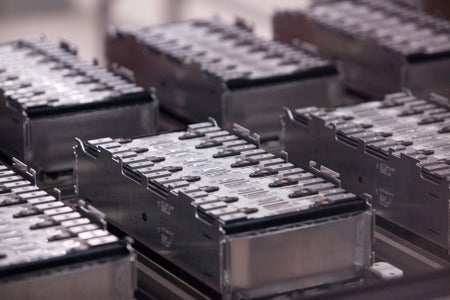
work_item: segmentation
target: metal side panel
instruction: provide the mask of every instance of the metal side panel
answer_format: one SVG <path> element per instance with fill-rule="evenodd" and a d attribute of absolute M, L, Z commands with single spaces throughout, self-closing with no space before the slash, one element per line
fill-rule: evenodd
<path fill-rule="evenodd" d="M 436 60 L 412 63 L 406 65 L 405 79 L 404 86 L 408 88 L 416 95 L 420 97 L 428 97 L 432 93 L 439 94 L 448 97 L 450 96 L 449 72 L 450 68 L 450 58 L 441 58 Z"/>
<path fill-rule="evenodd" d="M 430 253 L 387 231 L 376 227 L 374 248 L 376 256 L 376 261 L 388 262 L 404 271 L 406 277 L 387 281 L 368 273 L 362 281 L 349 283 L 345 282 L 330 286 L 326 285 L 310 290 L 300 290 L 280 296 L 281 299 L 313 298 L 328 299 L 337 297 L 341 294 L 342 299 L 360 299 L 361 295 L 369 296 L 378 299 L 373 295 L 383 294 L 391 296 L 409 295 L 409 300 L 413 294 L 416 299 L 423 299 L 433 295 L 442 297 L 449 294 L 448 279 L 450 275 L 449 263 L 435 257 Z M 138 263 L 138 269 L 141 273 L 139 277 L 139 288 L 158 299 L 162 297 L 169 299 L 211 299 L 186 283 L 175 274 L 168 274 L 166 270 L 162 269 L 157 265 L 151 263 L 148 257 L 138 256 L 144 263 Z M 417 281 L 418 275 L 429 282 Z M 411 285 L 415 287 L 412 291 Z M 326 250 L 330 248 L 327 245 Z"/>
<path fill-rule="evenodd" d="M 28 276 L 17 278 L 13 278 L 5 282 L 0 282 L 0 292 L 2 299 L 20 299 L 24 300 L 41 299 L 55 300 L 59 299 L 76 300 L 80 299 L 119 300 L 129 300 L 134 299 L 134 293 L 136 286 L 136 274 L 134 258 L 131 254 L 126 256 L 109 258 L 79 265 L 54 268 L 41 273 L 31 274 Z"/>
<path fill-rule="evenodd" d="M 234 294 L 244 298 L 251 298 L 280 293 L 308 287 L 337 282 L 341 282 L 362 276 L 363 271 L 370 266 L 371 240 L 364 237 L 371 236 L 372 229 L 372 214 L 367 212 L 339 218 L 301 224 L 254 233 L 227 237 L 225 242 L 226 264 L 227 275 L 225 284 L 231 288 Z"/>
<path fill-rule="evenodd" d="M 283 118 L 283 142 L 290 159 L 304 167 L 309 168 L 311 160 L 340 173 L 342 187 L 355 193 L 366 192 L 372 195 L 372 204 L 378 215 L 438 245 L 444 249 L 448 249 L 448 238 L 449 206 L 450 192 L 446 181 L 438 182 L 425 178 L 419 166 L 417 160 L 405 155 L 396 156 L 392 155 L 384 156 L 366 147 L 363 142 L 354 144 L 337 136 L 336 131 L 332 126 L 326 125 L 325 121 L 315 116 L 305 123 L 298 122 L 288 111 Z"/>
<path fill-rule="evenodd" d="M 222 112 L 223 127 L 227 129 L 231 129 L 234 123 L 242 125 L 259 134 L 264 138 L 270 138 L 279 137 L 280 132 L 279 119 L 284 107 L 294 108 L 295 107 L 304 107 L 313 105 L 322 106 L 334 106 L 343 105 L 343 91 L 340 77 L 337 75 L 333 76 L 325 76 L 301 80 L 297 80 L 283 83 L 269 84 L 256 87 L 229 91 L 229 93 L 225 95 Z"/>
<path fill-rule="evenodd" d="M 346 85 L 349 89 L 367 97 L 380 98 L 387 93 L 395 92 L 409 86 L 402 85 L 403 71 L 402 63 L 392 64 L 386 67 L 375 66 L 371 64 L 381 61 L 379 57 L 373 57 L 364 62 L 358 62 L 350 60 L 343 60 L 342 67 Z"/>
<path fill-rule="evenodd" d="M 54 172 L 64 170 L 72 170 L 74 164 L 73 151 L 72 149 L 75 144 L 75 137 L 84 138 L 92 138 L 104 135 L 111 135 L 117 137 L 123 137 L 154 133 L 156 132 L 157 126 L 156 109 L 155 102 L 145 103 L 146 104 L 132 105 L 100 109 L 69 114 L 30 119 L 30 145 L 26 150 L 26 162 L 39 172 Z"/>
<path fill-rule="evenodd" d="M 26 131 L 25 127 L 30 124 L 25 124 L 26 119 L 21 113 L 21 112 L 10 107 L 9 106 L 6 101 L 4 96 L 1 92 L 0 95 L 0 152 L 5 155 L 9 157 L 15 157 L 23 161 L 25 153 L 25 137 Z"/>

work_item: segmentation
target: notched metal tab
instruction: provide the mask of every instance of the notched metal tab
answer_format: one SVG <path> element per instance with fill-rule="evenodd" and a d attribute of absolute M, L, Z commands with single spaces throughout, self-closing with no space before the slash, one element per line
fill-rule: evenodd
<path fill-rule="evenodd" d="M 250 133 L 252 132 L 248 129 L 238 124 L 235 124 L 234 122 L 233 126 L 233 130 L 232 128 L 233 133 L 245 140 L 253 144 L 259 148 L 260 146 L 260 135 L 259 135 L 256 133 Z"/>
<path fill-rule="evenodd" d="M 111 71 L 115 74 L 121 76 L 121 77 L 130 81 L 135 82 L 135 79 L 133 71 L 123 66 L 116 63 L 112 63 L 114 64 L 111 64 Z"/>
<path fill-rule="evenodd" d="M 17 171 L 17 173 L 18 173 L 25 177 L 25 179 L 29 180 L 33 185 L 36 185 L 36 172 L 34 169 L 30 168 L 24 163 L 17 159 L 18 158 L 13 157 L 12 161 L 13 169 Z"/>

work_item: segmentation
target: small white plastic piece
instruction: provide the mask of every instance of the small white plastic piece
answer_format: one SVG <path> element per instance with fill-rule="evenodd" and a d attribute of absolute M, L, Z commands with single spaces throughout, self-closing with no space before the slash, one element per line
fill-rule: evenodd
<path fill-rule="evenodd" d="M 371 270 L 373 272 L 378 276 L 383 279 L 390 279 L 399 278 L 403 277 L 404 272 L 400 269 L 386 262 L 377 262 L 372 265 Z"/>

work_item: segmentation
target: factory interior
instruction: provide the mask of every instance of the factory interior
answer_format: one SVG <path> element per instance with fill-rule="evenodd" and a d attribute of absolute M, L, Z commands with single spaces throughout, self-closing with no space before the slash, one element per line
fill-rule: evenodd
<path fill-rule="evenodd" d="M 64 299 L 135 300 L 174 299 L 449 299 L 450 291 L 450 3 L 445 0 L 214 0 L 0 0 L 0 300 Z"/>

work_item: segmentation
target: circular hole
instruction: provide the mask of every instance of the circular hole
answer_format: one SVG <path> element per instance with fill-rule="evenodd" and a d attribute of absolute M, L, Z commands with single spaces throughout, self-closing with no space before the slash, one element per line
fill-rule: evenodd
<path fill-rule="evenodd" d="M 358 178 L 359 183 L 363 183 L 363 179 L 360 175 Z"/>
<path fill-rule="evenodd" d="M 148 218 L 147 219 L 147 215 L 144 211 L 144 213 L 142 213 L 142 220 L 146 222 Z"/>

